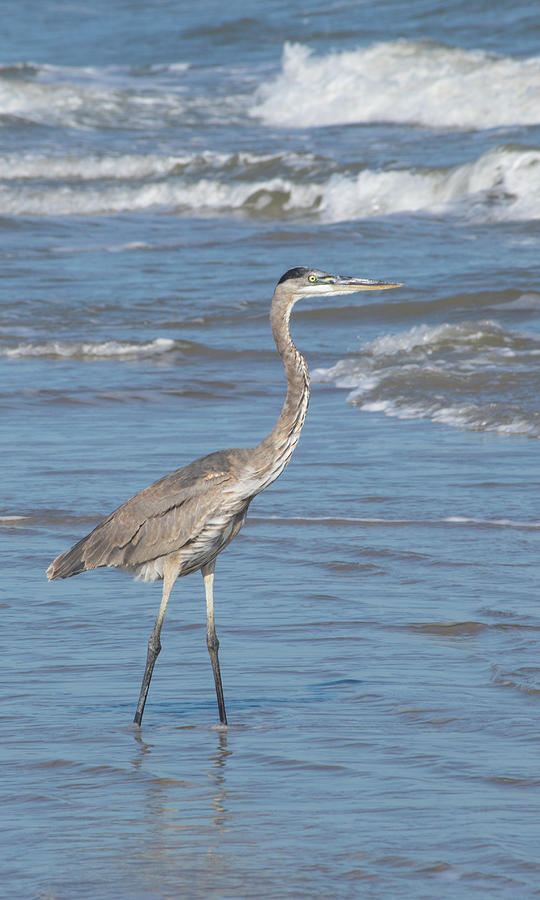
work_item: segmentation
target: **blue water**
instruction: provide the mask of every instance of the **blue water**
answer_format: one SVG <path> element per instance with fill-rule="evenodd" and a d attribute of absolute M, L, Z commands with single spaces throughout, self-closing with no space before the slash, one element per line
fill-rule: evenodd
<path fill-rule="evenodd" d="M 115 1 L 103 4 L 4 3 L 0 63 L 0 337 L 2 606 L 2 893 L 13 900 L 92 898 L 394 898 L 533 897 L 540 885 L 538 743 L 539 706 L 538 507 L 540 308 L 540 99 L 539 16 L 530 4 L 481 4 L 321 3 L 147 4 Z M 217 626 L 229 728 L 220 729 L 205 636 L 204 591 L 199 574 L 179 581 L 173 590 L 141 731 L 131 725 L 161 588 L 107 568 L 49 585 L 46 566 L 127 497 L 170 470 L 214 449 L 255 444 L 271 429 L 286 385 L 267 321 L 270 298 L 279 275 L 295 264 L 406 283 L 398 292 L 303 300 L 293 313 L 292 332 L 313 373 L 311 405 L 298 448 L 282 478 L 253 502 L 245 528 L 218 560 L 215 586 Z"/>

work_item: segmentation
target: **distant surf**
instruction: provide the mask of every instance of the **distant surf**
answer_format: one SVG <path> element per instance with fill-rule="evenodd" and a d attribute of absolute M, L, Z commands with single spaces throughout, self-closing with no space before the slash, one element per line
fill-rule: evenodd
<path fill-rule="evenodd" d="M 430 128 L 486 129 L 518 124 L 527 125 L 540 123 L 540 57 L 521 59 L 497 56 L 486 52 L 449 47 L 429 41 L 396 40 L 350 50 L 319 55 L 303 44 L 287 43 L 284 47 L 281 72 L 274 80 L 260 87 L 250 111 L 269 125 L 283 127 L 307 127 L 357 123 L 391 122 L 415 124 Z"/>

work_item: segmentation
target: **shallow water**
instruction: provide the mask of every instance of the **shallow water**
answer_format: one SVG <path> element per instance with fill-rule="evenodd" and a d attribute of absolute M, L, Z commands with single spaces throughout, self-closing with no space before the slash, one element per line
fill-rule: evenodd
<path fill-rule="evenodd" d="M 189 12 L 172 4 L 107 3 L 88 9 L 7 3 L 0 73 L 0 389 L 2 457 L 0 524 L 3 539 L 2 632 L 3 891 L 11 898 L 352 898 L 529 897 L 539 893 L 538 699 L 540 695 L 538 588 L 539 309 L 540 169 L 538 18 L 527 3 L 493 13 L 492 4 L 427 5 L 310 3 L 213 5 Z M 398 292 L 303 301 L 295 311 L 292 331 L 312 370 L 312 400 L 301 441 L 285 474 L 253 503 L 244 529 L 217 562 L 216 611 L 229 729 L 220 729 L 206 646 L 202 579 L 194 574 L 174 586 L 141 732 L 131 725 L 160 590 L 107 569 L 48 585 L 44 573 L 49 562 L 135 491 L 192 458 L 222 447 L 252 445 L 271 428 L 282 402 L 285 382 L 266 319 L 273 285 L 285 269 L 300 264 L 406 283 Z"/>

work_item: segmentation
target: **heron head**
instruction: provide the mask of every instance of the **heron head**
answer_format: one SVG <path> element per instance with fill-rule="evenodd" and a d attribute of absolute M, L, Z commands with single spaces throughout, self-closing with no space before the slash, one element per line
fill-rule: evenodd
<path fill-rule="evenodd" d="M 314 268 L 296 267 L 287 271 L 279 280 L 278 285 L 282 285 L 297 299 L 303 296 L 345 294 L 371 290 L 383 290 L 400 287 L 402 283 L 398 283 L 332 274 Z"/>

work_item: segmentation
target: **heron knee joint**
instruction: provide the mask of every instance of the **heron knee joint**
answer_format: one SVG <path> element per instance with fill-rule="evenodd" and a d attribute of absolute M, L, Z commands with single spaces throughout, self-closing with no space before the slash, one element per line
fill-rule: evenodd
<path fill-rule="evenodd" d="M 217 652 L 219 648 L 219 641 L 215 632 L 207 633 L 207 646 L 209 651 L 213 651 Z"/>

